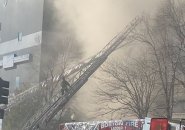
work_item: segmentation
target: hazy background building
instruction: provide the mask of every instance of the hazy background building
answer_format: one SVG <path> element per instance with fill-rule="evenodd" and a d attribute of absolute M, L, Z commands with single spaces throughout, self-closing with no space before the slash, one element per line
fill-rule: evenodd
<path fill-rule="evenodd" d="M 26 54 L 30 54 L 30 60 L 27 62 L 20 63 L 18 64 L 14 63 L 14 67 L 7 68 L 1 67 L 0 72 L 0 77 L 1 77 L 6 80 L 10 81 L 10 90 L 12 91 L 17 87 L 19 87 L 24 84 L 30 84 L 37 83 L 39 82 L 40 64 L 41 51 L 42 37 L 42 30 L 43 12 L 43 8 L 44 0 L 14 0 L 10 1 L 2 0 L 0 2 L 0 22 L 1 26 L 0 33 L 0 61 L 1 59 L 4 63 L 3 57 L 10 55 L 15 54 L 15 56 L 21 56 Z"/>
<path fill-rule="evenodd" d="M 56 60 L 56 54 L 57 56 L 56 49 L 60 44 L 55 44 L 57 38 L 62 37 L 59 32 L 61 28 L 57 27 L 59 23 L 57 19 L 55 19 L 55 14 L 53 8 L 51 7 L 53 2 L 41 0 L 14 0 L 10 1 L 2 0 L 0 2 L 0 27 L 1 25 L 0 32 L 0 61 L 2 65 L 0 69 L 0 77 L 6 80 L 10 81 L 10 90 L 12 91 L 21 86 L 27 85 L 27 86 L 31 85 L 36 84 L 43 79 L 42 73 L 48 64 L 52 60 Z M 14 63 L 14 57 L 20 57 L 29 54 L 29 58 L 26 62 Z M 14 65 L 8 65 L 12 63 Z"/>
<path fill-rule="evenodd" d="M 57 62 L 59 53 L 69 51 L 69 52 L 73 50 L 73 52 L 70 56 L 71 59 L 75 58 L 82 55 L 77 51 L 81 49 L 72 49 L 79 47 L 78 42 L 75 38 L 75 36 L 68 25 L 66 21 L 64 21 L 62 16 L 58 15 L 58 12 L 55 6 L 55 2 L 50 0 L 14 0 L 10 1 L 4 0 L 0 0 L 0 68 L 0 77 L 6 80 L 10 81 L 10 90 L 12 91 L 21 86 L 25 86 L 30 87 L 30 85 L 37 84 L 45 78 L 45 71 L 47 71 L 49 66 L 51 68 L 54 62 Z M 27 60 L 22 62 L 17 63 L 14 61 L 15 57 L 24 58 L 27 56 Z M 70 44 L 70 48 L 66 49 L 66 44 Z"/>

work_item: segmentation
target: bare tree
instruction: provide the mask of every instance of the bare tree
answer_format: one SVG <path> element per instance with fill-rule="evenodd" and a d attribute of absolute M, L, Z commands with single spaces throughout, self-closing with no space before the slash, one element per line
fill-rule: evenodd
<path fill-rule="evenodd" d="M 99 103 L 101 103 L 98 114 L 101 115 L 111 114 L 114 115 L 118 115 L 121 117 L 131 114 L 139 118 L 143 118 L 147 116 L 148 113 L 152 110 L 152 106 L 158 94 L 159 90 L 156 89 L 156 72 L 151 69 L 150 64 L 147 60 L 143 58 L 144 59 L 133 60 L 132 63 L 125 63 L 116 61 L 106 62 L 106 63 L 101 69 L 101 71 L 103 75 L 99 79 L 104 85 L 103 89 L 102 87 L 97 91 L 97 95 L 99 98 Z M 106 78 L 101 78 L 105 76 Z"/>
<path fill-rule="evenodd" d="M 168 2 L 166 9 L 168 10 L 164 11 L 163 16 L 166 16 L 163 18 L 168 20 L 167 23 L 169 24 L 169 28 L 173 30 L 175 35 L 174 35 L 176 40 L 173 46 L 173 48 L 175 48 L 176 53 L 179 53 L 179 62 L 177 68 L 179 73 L 178 74 L 176 77 L 176 79 L 185 89 L 185 83 L 183 79 L 184 79 L 185 75 L 185 68 L 184 64 L 185 60 L 184 53 L 185 55 L 185 12 L 184 8 L 185 6 L 185 2 L 181 1 L 177 1 L 179 2 L 173 0 L 169 0 L 169 4 Z"/>
<path fill-rule="evenodd" d="M 182 61 L 184 61 L 184 48 L 182 48 L 184 44 L 184 31 L 181 24 L 183 16 L 182 11 L 178 10 L 177 12 L 174 1 L 168 0 L 162 7 L 159 11 L 159 12 L 154 21 L 147 19 L 145 20 L 144 25 L 146 30 L 141 33 L 137 34 L 136 32 L 135 37 L 137 40 L 143 43 L 147 44 L 151 52 L 151 59 L 153 59 L 153 64 L 156 68 L 156 70 L 158 73 L 159 78 L 161 86 L 162 87 L 165 101 L 164 100 L 165 104 L 164 109 L 165 109 L 167 118 L 172 119 L 173 108 L 174 104 L 175 89 L 178 85 L 176 84 L 179 83 L 184 84 L 183 80 L 179 80 L 182 78 L 182 73 L 181 76 L 179 75 L 180 71 L 184 71 Z"/>
<path fill-rule="evenodd" d="M 36 70 L 40 70 L 40 81 L 44 81 L 45 82 L 45 86 L 44 87 L 40 87 L 38 91 L 32 94 L 21 103 L 13 108 L 11 110 L 5 118 L 4 122 L 5 125 L 3 126 L 5 130 L 11 130 L 9 129 L 19 130 L 22 128 L 29 119 L 31 117 L 52 98 L 55 93 L 55 92 L 60 91 L 61 88 L 57 87 L 61 81 L 60 78 L 56 82 L 55 77 L 57 75 L 62 75 L 65 70 L 75 61 L 77 61 L 81 58 L 82 54 L 82 47 L 72 31 L 74 30 L 69 29 L 67 25 L 61 21 L 60 16 L 59 16 L 54 4 L 54 1 L 46 0 L 45 3 L 46 8 L 45 6 L 43 25 L 43 33 L 41 49 L 41 61 L 40 68 Z M 25 84 L 19 91 L 18 93 L 25 90 L 25 89 L 30 87 L 30 84 Z M 59 118 L 59 120 L 51 125 L 57 127 L 58 125 L 62 120 Z M 35 68 L 35 66 L 32 67 Z"/>
<path fill-rule="evenodd" d="M 44 83 L 43 95 L 45 98 L 45 102 L 48 102 L 54 94 L 55 91 L 59 91 L 57 90 L 56 89 L 60 82 L 64 72 L 68 69 L 71 63 L 78 60 L 81 56 L 81 53 L 79 52 L 78 51 L 81 50 L 80 47 L 81 46 L 75 45 L 74 41 L 75 40 L 69 37 L 64 38 L 66 39 L 62 39 L 65 41 L 60 41 L 61 47 L 55 47 L 59 50 L 55 50 L 57 54 L 56 54 L 54 59 L 52 54 L 48 56 L 47 55 L 47 59 L 49 59 L 49 62 L 42 67 L 44 67 L 41 80 L 44 81 L 45 85 Z M 57 74 L 59 76 L 57 81 L 55 80 Z M 76 49 L 78 50 L 77 52 Z"/>

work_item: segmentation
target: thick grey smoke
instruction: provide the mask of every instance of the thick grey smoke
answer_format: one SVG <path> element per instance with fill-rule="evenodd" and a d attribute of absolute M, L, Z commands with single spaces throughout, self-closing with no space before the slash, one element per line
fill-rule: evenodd
<path fill-rule="evenodd" d="M 129 23 L 129 21 L 135 17 L 135 16 L 140 15 L 144 12 L 149 13 L 154 13 L 156 9 L 156 6 L 160 0 L 56 0 L 56 5 L 57 9 L 61 11 L 61 17 L 65 17 L 66 21 L 70 23 L 74 28 L 77 35 L 80 40 L 82 40 L 86 48 L 86 54 L 89 56 L 94 54 L 106 45 L 117 32 L 121 31 L 122 28 Z"/>
<path fill-rule="evenodd" d="M 147 13 L 151 14 L 155 13 L 157 7 L 160 1 L 161 0 L 55 0 L 55 4 L 60 14 L 61 18 L 65 19 L 65 23 L 66 22 L 74 29 L 75 33 L 80 41 L 82 41 L 86 52 L 86 57 L 93 55 L 98 51 L 102 49 L 113 37 L 115 35 L 122 30 L 122 28 L 126 26 L 135 16 L 142 15 L 143 13 Z M 93 91 L 99 84 L 95 81 L 90 78 L 86 85 L 85 84 L 77 94 L 77 100 L 79 101 L 77 106 L 80 110 L 89 115 L 89 120 L 92 116 L 90 113 L 95 106 L 92 102 L 94 99 L 93 95 Z"/>

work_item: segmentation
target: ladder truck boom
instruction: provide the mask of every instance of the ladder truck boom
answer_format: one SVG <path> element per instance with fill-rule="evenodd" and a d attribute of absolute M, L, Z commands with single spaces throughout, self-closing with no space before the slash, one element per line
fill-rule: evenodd
<path fill-rule="evenodd" d="M 41 82 L 32 86 L 32 87 L 28 89 L 23 92 L 20 93 L 16 95 L 10 95 L 9 97 L 9 101 L 8 105 L 4 105 L 0 106 L 1 109 L 5 109 L 6 113 L 13 107 L 17 105 L 33 94 L 35 92 L 39 90 L 41 88 L 39 87 L 44 87 L 47 83 L 43 81 L 44 82 Z M 64 74 L 65 77 L 68 77 L 73 74 L 77 72 L 86 66 L 86 64 L 89 59 L 87 59 L 70 68 L 65 71 Z M 59 75 L 54 75 L 53 81 L 54 80 L 56 82 L 60 80 L 60 76 L 63 74 L 57 74 Z M 53 79 L 50 78 L 47 79 L 48 81 Z"/>
<path fill-rule="evenodd" d="M 86 83 L 88 79 L 104 62 L 111 53 L 122 43 L 125 39 L 135 28 L 141 21 L 142 20 L 139 16 L 138 18 L 134 19 L 129 26 L 125 27 L 127 28 L 121 32 L 112 39 L 101 51 L 86 63 L 84 67 L 80 70 L 76 74 L 71 81 L 71 88 L 69 91 L 69 93 L 64 94 L 66 95 L 61 95 L 61 93 L 59 92 L 53 97 L 52 98 L 50 102 L 48 103 L 34 115 L 33 116 L 26 124 L 23 128 L 23 130 L 32 130 L 37 129 L 36 127 L 38 126 L 44 128 L 47 124 L 59 111 L 63 110 L 63 109 L 65 105 L 78 90 Z"/>

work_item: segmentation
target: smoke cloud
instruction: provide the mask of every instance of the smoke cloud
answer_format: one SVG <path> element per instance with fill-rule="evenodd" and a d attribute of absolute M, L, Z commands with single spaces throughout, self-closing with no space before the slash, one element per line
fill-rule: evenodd
<path fill-rule="evenodd" d="M 142 15 L 143 12 L 150 13 L 155 13 L 156 8 L 160 0 L 56 0 L 55 4 L 60 13 L 61 11 L 61 17 L 65 19 L 74 29 L 77 36 L 83 43 L 85 47 L 85 51 L 87 56 L 89 56 L 93 55 L 107 44 L 112 38 L 115 35 L 136 16 L 138 15 Z"/>
<path fill-rule="evenodd" d="M 115 35 L 119 32 L 135 17 L 144 13 L 153 14 L 155 13 L 158 6 L 161 0 L 56 0 L 55 4 L 59 12 L 62 19 L 70 25 L 79 40 L 83 43 L 85 50 L 84 50 L 86 57 L 92 56 L 102 49 Z M 80 90 L 77 94 L 78 105 L 77 106 L 80 110 L 87 114 L 93 111 L 96 106 L 92 103 L 94 99 L 93 92 L 99 84 L 92 78 L 80 89 Z M 89 121 L 92 115 L 87 115 L 89 116 Z"/>

